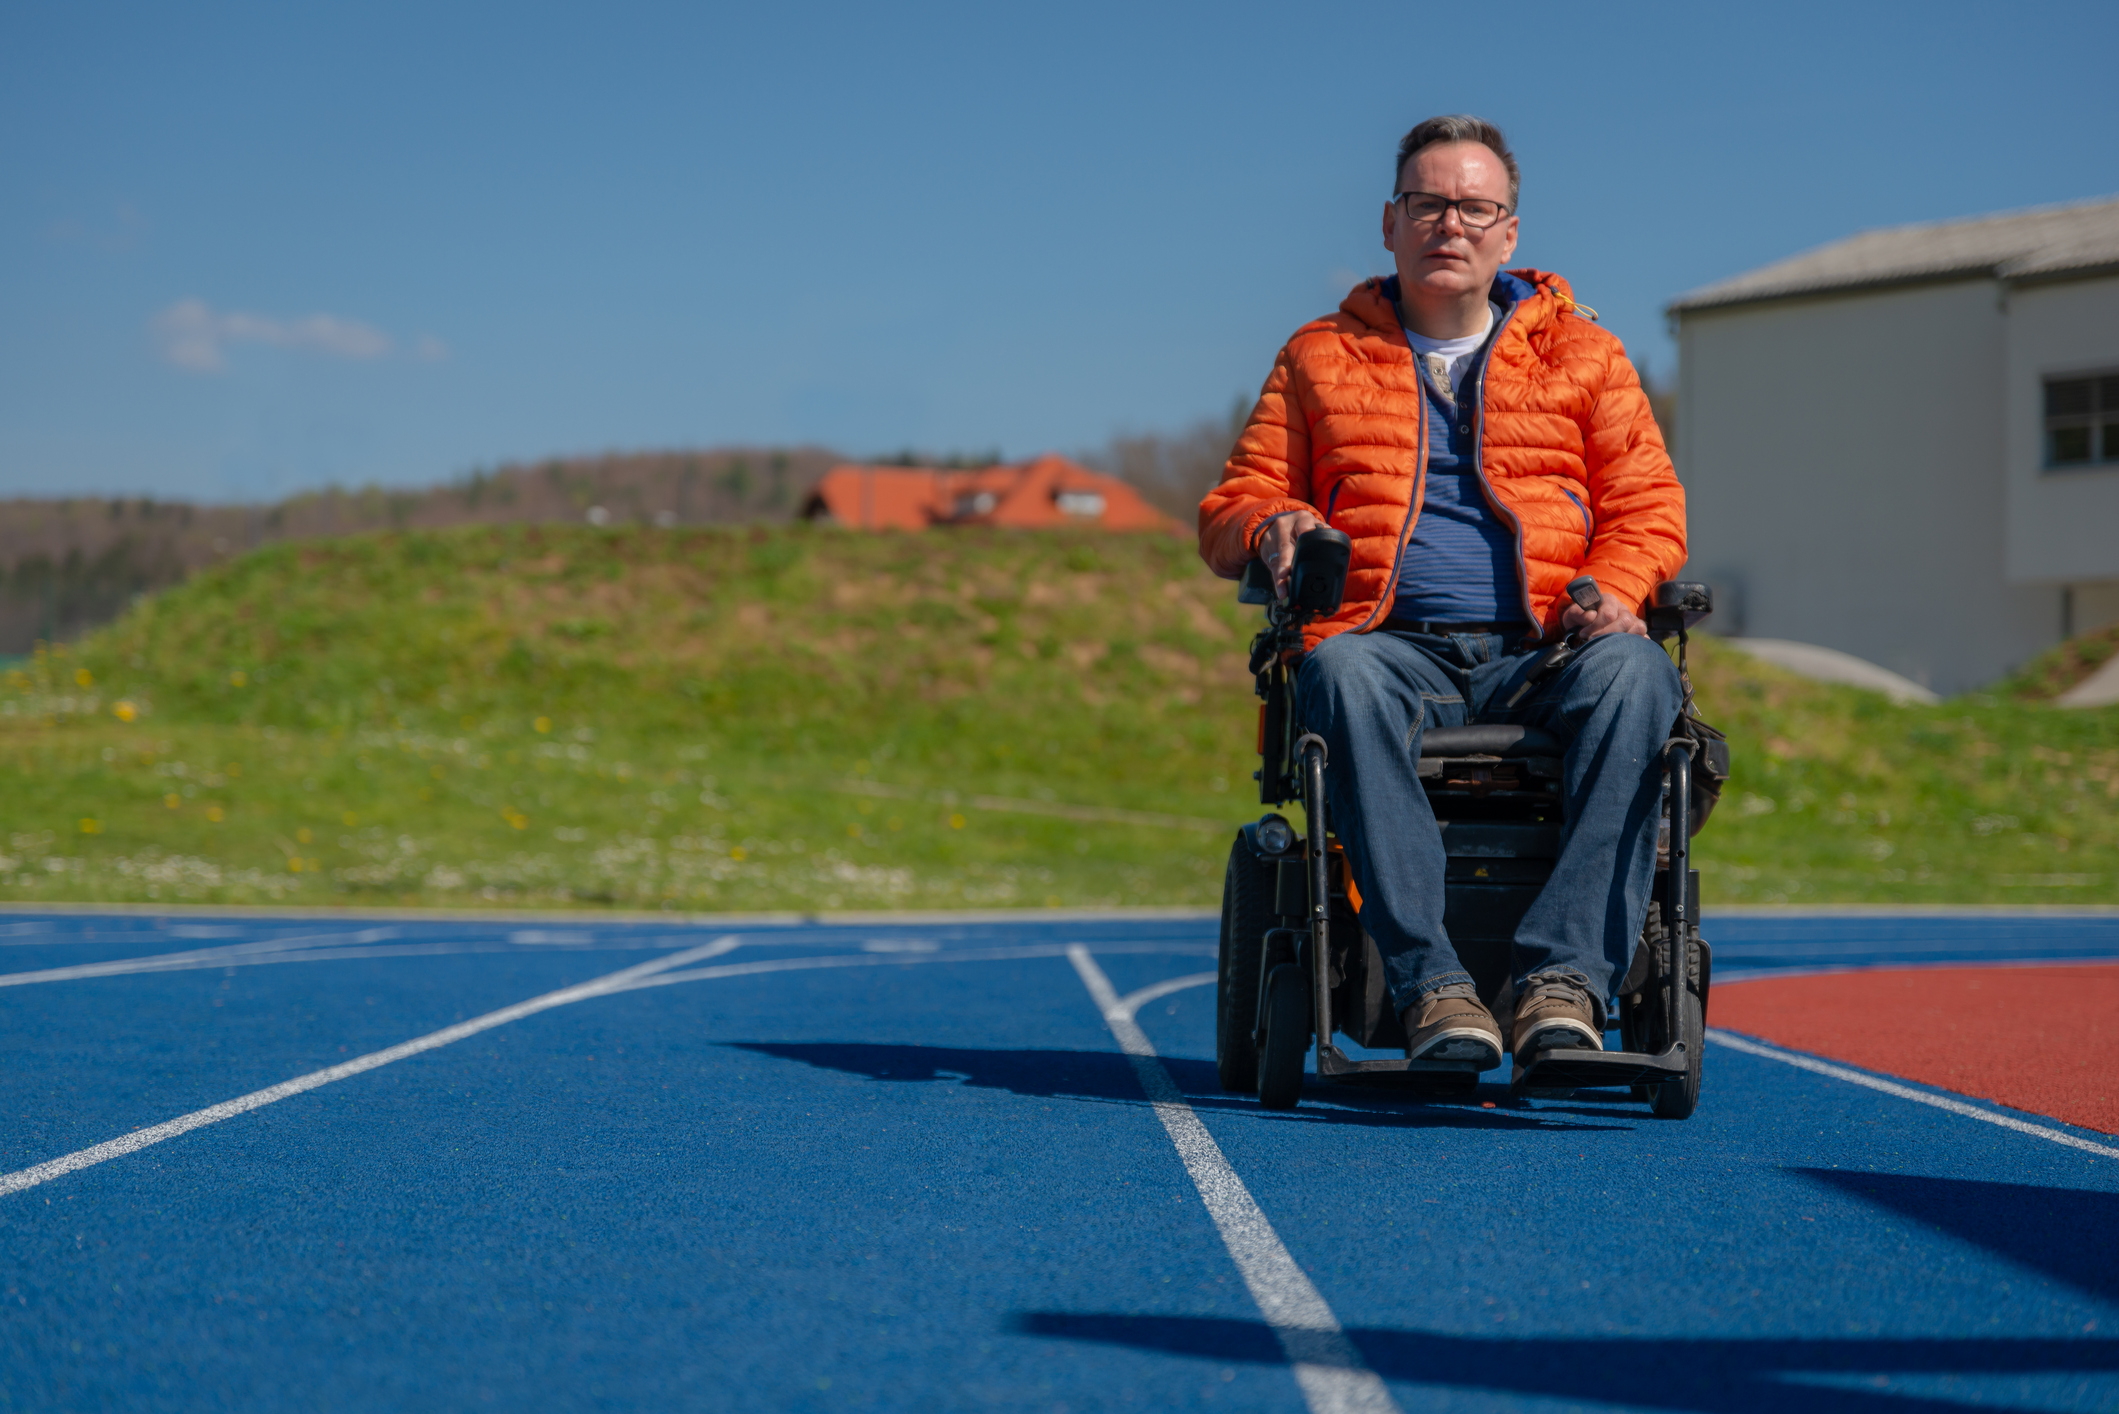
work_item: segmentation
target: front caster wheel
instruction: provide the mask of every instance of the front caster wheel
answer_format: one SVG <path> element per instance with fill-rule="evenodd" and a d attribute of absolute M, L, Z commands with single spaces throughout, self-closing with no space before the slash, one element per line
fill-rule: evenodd
<path fill-rule="evenodd" d="M 1220 940 L 1216 1014 L 1216 1058 L 1218 1078 L 1224 1090 L 1241 1094 L 1254 1088 L 1258 1063 L 1254 1039 L 1260 1000 L 1259 985 L 1264 935 L 1273 926 L 1271 873 L 1241 834 L 1232 849 L 1225 876 Z"/>
<path fill-rule="evenodd" d="M 1659 1118 L 1681 1120 L 1689 1118 L 1697 1108 L 1703 1071 L 1704 1035 L 1704 1000 L 1695 986 L 1684 986 L 1680 1011 L 1680 1039 L 1686 1048 L 1687 1070 L 1682 1080 L 1653 1087 L 1650 1103 L 1652 1112 Z M 1701 962 L 1697 943 L 1688 947 L 1688 972 L 1693 979 L 1700 978 Z"/>
<path fill-rule="evenodd" d="M 1268 1109 L 1292 1109 L 1298 1104 L 1311 1035 L 1311 992 L 1309 975 L 1297 964 L 1281 964 L 1268 976 L 1265 990 L 1262 1043 L 1258 1051 L 1257 1090 L 1261 1105 Z"/>

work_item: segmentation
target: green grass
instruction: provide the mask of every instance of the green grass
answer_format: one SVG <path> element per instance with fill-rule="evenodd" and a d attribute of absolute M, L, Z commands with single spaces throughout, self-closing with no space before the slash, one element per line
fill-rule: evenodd
<path fill-rule="evenodd" d="M 2075 636 L 2038 656 L 1995 687 L 1995 692 L 2028 701 L 2048 700 L 2066 691 L 2094 673 L 2119 650 L 2119 623 Z"/>
<path fill-rule="evenodd" d="M 39 900 L 796 909 L 1216 903 L 1229 826 L 1258 814 L 1251 779 L 1255 708 L 1241 659 L 1253 615 L 1175 539 L 991 532 L 881 537 L 803 527 L 714 531 L 480 526 L 276 546 L 197 576 L 87 639 L 0 672 L 0 899 Z M 1975 698 L 1924 710 L 1798 680 L 1703 641 L 1694 655 L 1703 704 L 1734 736 L 1738 778 L 1700 845 L 1712 900 L 2109 901 L 2119 897 L 2119 715 Z"/>

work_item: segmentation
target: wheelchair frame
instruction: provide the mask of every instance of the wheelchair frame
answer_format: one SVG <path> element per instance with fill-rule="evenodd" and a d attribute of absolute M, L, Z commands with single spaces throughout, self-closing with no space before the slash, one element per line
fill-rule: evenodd
<path fill-rule="evenodd" d="M 1342 537 L 1328 529 L 1304 535 L 1287 600 L 1274 599 L 1270 575 L 1257 560 L 1248 569 L 1239 601 L 1264 606 L 1268 623 L 1252 644 L 1250 664 L 1260 699 L 1260 802 L 1301 801 L 1309 828 L 1306 838 L 1276 813 L 1241 828 L 1225 886 L 1216 1057 L 1224 1088 L 1254 1091 L 1269 1109 L 1296 1105 L 1313 1040 L 1317 1075 L 1336 1082 L 1409 1084 L 1436 1095 L 1473 1091 L 1481 1068 L 1471 1062 L 1349 1057 L 1334 1040 L 1340 1032 L 1372 1049 L 1403 1043 L 1403 1028 L 1382 984 L 1380 954 L 1361 927 L 1344 855 L 1330 831 L 1324 787 L 1327 745 L 1296 721 L 1292 682 L 1306 621 L 1339 607 L 1346 559 Z M 1648 924 L 1618 998 L 1622 1050 L 1548 1049 L 1513 1068 L 1511 1089 L 1521 1096 L 1560 1097 L 1582 1088 L 1625 1087 L 1662 1117 L 1686 1118 L 1697 1104 L 1712 957 L 1698 929 L 1699 874 L 1691 866 L 1689 844 L 1728 774 L 1727 741 L 1697 718 L 1685 662 L 1688 629 L 1712 611 L 1706 585 L 1669 581 L 1657 587 L 1647 618 L 1658 643 L 1676 635 L 1685 705 L 1663 750 L 1667 852 L 1659 851 Z M 1449 904 L 1468 900 L 1508 933 L 1543 883 L 1535 852 L 1557 849 L 1558 794 L 1546 756 L 1512 760 L 1506 751 L 1468 750 L 1463 754 L 1422 758 L 1422 776 L 1468 787 L 1482 809 L 1490 796 L 1513 797 L 1516 818 L 1449 815 L 1440 821 L 1452 848 Z M 1478 957 L 1459 955 L 1490 992 L 1497 964 L 1505 983 L 1508 946 L 1488 936 Z M 1250 973 L 1246 932 L 1263 916 L 1276 920 L 1257 941 L 1257 970 Z M 1455 868 L 1459 858 L 1483 861 L 1467 872 Z M 1446 732 L 1493 735 L 1491 728 L 1462 728 Z M 1270 905 L 1258 898 L 1270 873 Z"/>

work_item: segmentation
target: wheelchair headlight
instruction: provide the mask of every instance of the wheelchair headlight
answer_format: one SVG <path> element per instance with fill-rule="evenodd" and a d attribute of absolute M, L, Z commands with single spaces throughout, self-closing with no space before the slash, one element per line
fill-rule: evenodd
<path fill-rule="evenodd" d="M 1287 852 L 1295 843 L 1295 833 L 1287 821 L 1276 816 L 1271 816 L 1262 821 L 1256 831 L 1257 843 L 1263 852 L 1275 855 Z"/>

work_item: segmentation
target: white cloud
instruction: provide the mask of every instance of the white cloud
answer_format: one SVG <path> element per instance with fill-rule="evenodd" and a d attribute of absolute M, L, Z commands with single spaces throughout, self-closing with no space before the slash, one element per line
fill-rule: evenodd
<path fill-rule="evenodd" d="M 378 359 L 392 352 L 393 340 L 382 331 L 358 321 L 322 313 L 288 321 L 239 311 L 216 311 L 204 301 L 194 298 L 179 301 L 156 315 L 150 324 L 164 358 L 176 367 L 195 373 L 213 373 L 224 369 L 228 345 L 250 343 L 358 360 Z M 419 356 L 435 357 L 426 347 L 439 341 L 422 340 Z"/>

